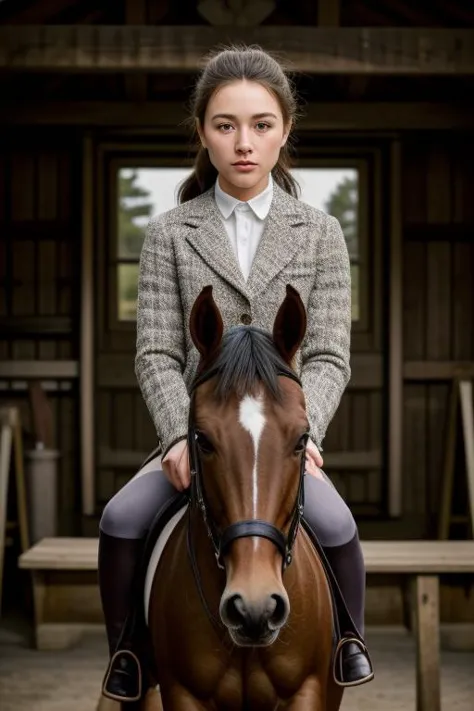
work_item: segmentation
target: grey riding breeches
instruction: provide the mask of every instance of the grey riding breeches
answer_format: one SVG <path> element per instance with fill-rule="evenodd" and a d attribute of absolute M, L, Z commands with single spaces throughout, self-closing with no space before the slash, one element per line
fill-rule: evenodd
<path fill-rule="evenodd" d="M 105 506 L 99 527 L 105 534 L 118 538 L 135 539 L 142 538 L 148 530 L 154 518 L 163 505 L 176 494 L 176 490 L 168 480 L 161 468 L 160 458 L 156 457 L 146 464 Z M 323 547 L 335 547 L 344 545 L 353 539 L 357 531 L 356 523 L 347 505 L 326 476 L 324 481 L 311 475 L 305 475 L 305 506 L 304 517 L 316 534 Z"/>

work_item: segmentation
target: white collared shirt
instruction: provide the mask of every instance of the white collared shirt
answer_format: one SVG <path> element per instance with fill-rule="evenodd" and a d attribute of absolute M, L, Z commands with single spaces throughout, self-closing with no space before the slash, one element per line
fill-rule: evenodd
<path fill-rule="evenodd" d="M 247 281 L 258 246 L 263 233 L 266 218 L 270 209 L 273 196 L 273 180 L 270 174 L 267 188 L 258 195 L 247 202 L 240 201 L 223 191 L 219 184 L 218 178 L 215 185 L 215 199 L 222 216 L 225 228 L 241 268 L 245 280 Z"/>

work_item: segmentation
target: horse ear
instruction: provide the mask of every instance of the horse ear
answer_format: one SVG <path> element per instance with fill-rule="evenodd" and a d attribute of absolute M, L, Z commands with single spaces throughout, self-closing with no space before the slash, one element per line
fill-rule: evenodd
<path fill-rule="evenodd" d="M 213 354 L 220 344 L 223 333 L 223 323 L 221 315 L 212 295 L 213 287 L 210 285 L 203 288 L 193 305 L 190 317 L 190 332 L 194 344 L 204 360 L 206 360 Z"/>
<path fill-rule="evenodd" d="M 306 311 L 298 291 L 288 284 L 286 288 L 286 296 L 279 309 L 274 323 L 273 332 L 273 340 L 278 350 L 285 361 L 290 364 L 302 342 L 306 332 L 307 322 Z"/>

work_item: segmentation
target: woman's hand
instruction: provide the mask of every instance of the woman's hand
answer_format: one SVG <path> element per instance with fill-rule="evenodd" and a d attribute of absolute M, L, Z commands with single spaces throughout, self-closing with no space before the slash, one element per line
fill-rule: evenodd
<path fill-rule="evenodd" d="M 190 471 L 187 440 L 183 439 L 176 443 L 167 453 L 162 462 L 163 471 L 171 483 L 178 491 L 182 491 L 188 488 L 190 484 Z"/>
<path fill-rule="evenodd" d="M 323 465 L 323 459 L 318 449 L 312 440 L 308 439 L 306 450 L 306 471 L 317 478 L 324 480 L 323 474 L 320 469 Z"/>

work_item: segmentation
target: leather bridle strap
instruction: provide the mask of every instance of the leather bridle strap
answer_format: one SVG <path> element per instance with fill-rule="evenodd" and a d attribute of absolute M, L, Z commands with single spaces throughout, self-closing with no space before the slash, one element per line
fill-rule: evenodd
<path fill-rule="evenodd" d="M 219 557 L 223 555 L 228 547 L 236 540 L 242 538 L 255 536 L 268 539 L 278 548 L 283 558 L 285 558 L 287 549 L 287 540 L 285 535 L 271 523 L 257 519 L 241 521 L 230 525 L 224 530 L 220 538 Z"/>

